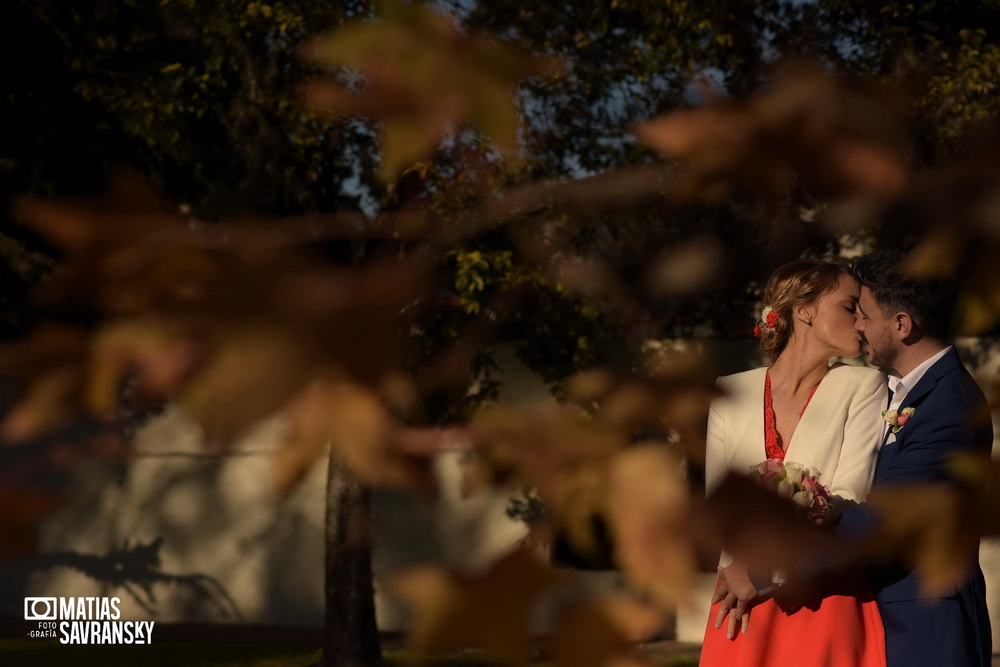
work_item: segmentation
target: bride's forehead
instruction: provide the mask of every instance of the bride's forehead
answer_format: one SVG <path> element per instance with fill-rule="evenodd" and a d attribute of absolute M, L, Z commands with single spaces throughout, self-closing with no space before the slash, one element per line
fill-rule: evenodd
<path fill-rule="evenodd" d="M 857 299 L 860 295 L 861 290 L 859 285 L 855 279 L 847 275 L 843 275 L 839 278 L 837 286 L 827 295 L 838 298 L 849 297 Z"/>

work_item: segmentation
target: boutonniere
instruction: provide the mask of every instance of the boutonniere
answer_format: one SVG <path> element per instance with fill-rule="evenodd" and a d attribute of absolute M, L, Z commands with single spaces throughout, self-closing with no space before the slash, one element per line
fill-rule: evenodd
<path fill-rule="evenodd" d="M 897 434 L 915 413 L 915 408 L 909 407 L 901 411 L 893 410 L 887 410 L 882 412 L 882 417 L 892 428 L 892 433 Z"/>

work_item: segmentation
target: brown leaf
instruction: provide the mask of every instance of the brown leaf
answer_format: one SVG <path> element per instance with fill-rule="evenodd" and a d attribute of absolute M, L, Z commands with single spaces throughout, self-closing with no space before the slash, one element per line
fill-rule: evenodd
<path fill-rule="evenodd" d="M 0 427 L 0 437 L 9 442 L 23 442 L 55 430 L 69 423 L 74 415 L 78 414 L 80 389 L 82 382 L 82 365 L 60 368 L 40 375 L 32 380 L 20 400 L 9 410 Z"/>
<path fill-rule="evenodd" d="M 747 187 L 759 196 L 784 196 L 800 177 L 815 191 L 830 197 L 863 197 L 886 201 L 900 193 L 910 174 L 902 155 L 900 127 L 905 107 L 894 90 L 830 76 L 819 67 L 795 67 L 782 70 L 765 90 L 743 102 L 719 100 L 703 108 L 677 112 L 642 123 L 632 130 L 641 140 L 668 155 L 682 159 L 686 169 L 674 197 L 687 200 L 721 184 L 729 188 Z"/>
<path fill-rule="evenodd" d="M 18 202 L 15 212 L 19 220 L 41 233 L 66 251 L 66 261 L 41 286 L 38 295 L 44 304 L 77 310 L 92 308 L 97 304 L 116 306 L 126 309 L 135 307 L 131 302 L 115 303 L 113 287 L 127 292 L 133 271 L 140 270 L 170 248 L 165 243 L 170 235 L 187 235 L 184 223 L 178 218 L 171 216 L 166 205 L 146 183 L 131 174 L 118 174 L 107 194 L 97 198 L 48 201 L 27 197 Z"/>
<path fill-rule="evenodd" d="M 694 159 L 700 168 L 707 170 L 723 169 L 742 160 L 753 144 L 754 134 L 760 130 L 752 116 L 728 104 L 720 107 L 681 111 L 658 117 L 635 126 L 632 131 L 640 140 L 669 155 Z"/>
<path fill-rule="evenodd" d="M 716 239 L 702 238 L 684 243 L 665 252 L 656 263 L 651 273 L 649 282 L 655 294 L 663 296 L 672 296 L 692 294 L 711 287 L 717 281 L 725 259 L 723 251 Z"/>
<path fill-rule="evenodd" d="M 318 380 L 311 383 L 293 399 L 284 411 L 292 429 L 275 455 L 274 468 L 276 485 L 280 492 L 286 490 L 306 472 L 329 445 L 333 455 L 339 456 L 346 466 L 364 483 L 381 486 L 419 487 L 423 482 L 419 478 L 420 468 L 396 446 L 395 435 L 397 426 L 379 396 L 363 386 L 345 381 Z"/>
<path fill-rule="evenodd" d="M 535 554 L 525 549 L 518 549 L 504 556 L 478 577 L 457 575 L 437 566 L 421 566 L 393 576 L 389 583 L 390 589 L 406 602 L 414 614 L 407 633 L 408 651 L 417 659 L 466 648 L 482 649 L 503 660 L 514 662 L 524 661 L 529 657 L 534 606 L 540 595 L 560 579 L 558 574 L 539 561 Z"/>
<path fill-rule="evenodd" d="M 596 532 L 606 512 L 606 464 L 612 455 L 626 446 L 628 440 L 623 432 L 605 422 L 591 418 L 572 407 L 555 406 L 548 409 L 529 412 L 502 407 L 494 407 L 480 414 L 474 427 L 477 437 L 488 449 L 493 464 L 501 469 L 513 468 L 524 483 L 536 489 L 546 504 L 555 531 L 566 539 L 572 549 L 583 557 L 597 561 L 605 547 L 605 539 Z"/>
<path fill-rule="evenodd" d="M 600 600 L 590 601 L 570 607 L 560 615 L 552 638 L 551 651 L 554 664 L 558 667 L 651 667 L 652 663 L 630 654 L 637 642 L 648 639 L 661 629 L 665 621 L 663 613 L 624 595 L 620 595 Z"/>
<path fill-rule="evenodd" d="M 108 417 L 118 407 L 123 379 L 131 371 L 136 372 L 138 390 L 152 397 L 166 398 L 176 393 L 195 370 L 204 352 L 204 347 L 183 322 L 161 317 L 144 317 L 132 319 L 120 319 L 103 327 L 94 337 L 91 348 L 90 364 L 85 392 L 85 403 L 94 414 Z"/>
<path fill-rule="evenodd" d="M 865 141 L 855 137 L 845 136 L 833 141 L 826 157 L 828 167 L 833 173 L 838 174 L 845 189 L 872 194 L 882 199 L 889 199 L 900 193 L 906 184 L 909 174 L 909 170 L 900 152 L 873 141 Z"/>
<path fill-rule="evenodd" d="M 688 521 L 691 515 L 688 490 L 684 480 L 682 463 L 677 454 L 668 450 L 662 444 L 647 444 L 628 448 L 616 455 L 610 464 L 608 496 L 609 514 L 614 535 L 615 559 L 630 583 L 639 589 L 651 593 L 660 604 L 671 605 L 688 600 L 695 566 Z"/>
<path fill-rule="evenodd" d="M 818 549 L 831 548 L 832 538 L 830 532 L 817 527 L 802 515 L 791 501 L 779 497 L 774 493 L 740 475 L 730 474 L 712 493 L 691 519 L 691 526 L 709 541 L 731 553 L 752 570 L 792 569 L 798 565 L 800 560 L 816 553 Z"/>
<path fill-rule="evenodd" d="M 35 331 L 22 341 L 5 346 L 0 352 L 0 371 L 15 382 L 16 395 L 13 405 L 0 425 L 0 437 L 10 442 L 21 442 L 50 432 L 68 423 L 81 409 L 81 394 L 84 378 L 87 343 L 86 332 L 76 328 L 54 325 L 47 325 Z"/>
<path fill-rule="evenodd" d="M 876 558 L 889 559 L 901 558 L 921 571 L 920 584 L 923 591 L 929 594 L 942 594 L 964 579 L 970 563 L 970 557 L 978 551 L 979 531 L 976 522 L 976 513 L 970 505 L 971 500 L 965 491 L 942 484 L 924 484 L 900 485 L 890 488 L 873 488 L 867 501 L 877 516 L 889 517 L 879 522 L 876 532 L 866 543 L 866 551 Z"/>
<path fill-rule="evenodd" d="M 61 504 L 62 499 L 59 495 L 46 491 L 31 489 L 0 489 L 0 533 L 3 537 L 0 541 L 0 559 L 29 556 L 37 552 L 38 542 L 38 530 L 41 520 Z"/>
<path fill-rule="evenodd" d="M 233 321 L 217 334 L 216 340 L 209 345 L 205 364 L 185 386 L 179 398 L 202 428 L 208 442 L 230 442 L 260 421 L 275 414 L 296 395 L 314 373 L 323 369 L 316 367 L 318 357 L 315 346 L 310 346 L 310 337 L 276 324 L 246 321 L 242 329 Z"/>
<path fill-rule="evenodd" d="M 385 182 L 393 182 L 412 164 L 431 155 L 446 133 L 464 121 L 472 124 L 499 147 L 510 152 L 517 149 L 518 111 L 513 98 L 515 84 L 519 79 L 555 70 L 552 61 L 530 58 L 495 40 L 469 31 L 459 31 L 449 18 L 417 5 L 391 4 L 385 17 L 379 22 L 364 21 L 350 24 L 307 43 L 302 54 L 313 62 L 330 68 L 347 65 L 364 77 L 364 84 L 351 90 L 317 82 L 305 87 L 306 103 L 336 116 L 362 114 L 382 124 L 383 159 L 380 174 Z"/>
<path fill-rule="evenodd" d="M 965 255 L 967 239 L 960 229 L 947 226 L 935 230 L 931 230 L 909 256 L 904 267 L 905 276 L 918 280 L 938 279 L 955 275 Z"/>

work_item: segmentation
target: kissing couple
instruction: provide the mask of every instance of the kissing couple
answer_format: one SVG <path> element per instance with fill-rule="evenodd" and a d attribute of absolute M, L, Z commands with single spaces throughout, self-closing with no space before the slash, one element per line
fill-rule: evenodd
<path fill-rule="evenodd" d="M 766 366 L 718 379 L 724 394 L 711 405 L 706 456 L 706 485 L 709 494 L 729 472 L 744 474 L 753 467 L 766 476 L 787 468 L 798 478 L 774 481 L 793 493 L 792 482 L 813 489 L 798 498 L 819 508 L 822 522 L 844 540 L 862 537 L 893 517 L 880 515 L 864 501 L 871 487 L 916 482 L 955 484 L 946 465 L 949 458 L 961 452 L 991 453 L 993 434 L 986 399 L 949 340 L 958 293 L 957 281 L 951 279 L 917 280 L 906 275 L 907 251 L 889 248 L 861 257 L 850 266 L 818 260 L 800 260 L 778 268 L 770 278 L 764 294 L 764 308 L 755 329 Z M 782 575 L 747 571 L 746 566 L 723 552 L 701 655 L 701 665 L 819 667 L 990 666 L 992 647 L 984 580 L 977 553 L 970 553 L 967 578 L 933 597 L 921 588 L 921 573 L 902 563 L 871 563 L 862 574 L 826 581 L 816 603 L 794 608 L 781 604 Z M 831 358 L 858 358 L 864 347 L 874 368 L 830 363 Z"/>

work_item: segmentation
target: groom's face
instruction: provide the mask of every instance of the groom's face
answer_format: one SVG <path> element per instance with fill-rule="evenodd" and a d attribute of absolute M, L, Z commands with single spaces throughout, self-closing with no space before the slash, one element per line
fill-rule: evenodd
<path fill-rule="evenodd" d="M 862 286 L 859 301 L 858 317 L 855 328 L 864 336 L 864 343 L 871 363 L 881 368 L 892 368 L 897 356 L 896 340 L 892 333 L 891 327 L 893 320 L 885 315 L 882 309 L 875 301 L 870 289 Z"/>

